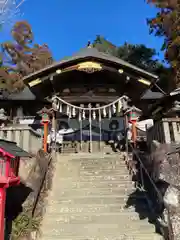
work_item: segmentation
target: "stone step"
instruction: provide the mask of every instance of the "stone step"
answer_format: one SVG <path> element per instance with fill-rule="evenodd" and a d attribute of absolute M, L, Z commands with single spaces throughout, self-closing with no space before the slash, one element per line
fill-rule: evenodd
<path fill-rule="evenodd" d="M 47 237 L 49 238 L 44 237 L 43 240 L 73 240 L 71 239 L 76 240 L 163 240 L 164 238 L 158 234 L 154 233 L 150 234 L 144 233 L 137 233 L 136 235 L 132 236 L 132 234 L 120 234 L 122 233 L 118 234 L 118 238 L 117 235 L 98 235 L 99 236 L 95 235 L 94 236 L 90 235 L 78 236 L 73 235 L 72 237 L 64 237 L 59 239 L 59 236 L 55 236 L 52 238 Z"/>
<path fill-rule="evenodd" d="M 94 154 L 71 154 L 68 156 L 59 155 L 53 182 L 53 188 L 49 195 L 45 217 L 42 223 L 42 231 L 43 233 L 42 240 L 112 240 L 161 240 L 161 237 L 155 233 L 154 225 L 150 224 L 148 221 L 149 214 L 146 200 L 143 192 L 138 193 L 134 187 L 126 166 L 124 162 L 122 154 L 107 154 L 98 153 Z M 128 207 L 125 205 L 129 202 L 132 206 Z"/>
<path fill-rule="evenodd" d="M 58 206 L 50 206 L 52 207 L 48 207 L 48 221 L 51 219 L 69 219 L 73 218 L 73 220 L 82 220 L 82 219 L 98 221 L 102 222 L 107 221 L 111 218 L 111 219 L 116 222 L 110 222 L 113 223 L 117 223 L 118 218 L 123 218 L 123 222 L 127 222 L 132 221 L 132 224 L 134 221 L 139 222 L 139 219 L 142 223 L 144 220 L 144 224 L 147 224 L 147 218 L 149 215 L 147 208 L 145 209 L 142 208 L 139 213 L 132 209 L 121 209 L 119 208 L 117 212 L 112 212 L 105 210 L 108 212 L 103 212 L 99 213 L 95 212 L 81 212 L 83 211 L 75 213 L 71 211 L 73 209 L 67 207 L 67 208 L 63 210 L 62 207 Z M 146 219 L 140 220 L 140 219 L 142 215 L 146 217 Z M 68 212 L 63 212 L 66 210 Z"/>
<path fill-rule="evenodd" d="M 110 164 L 115 164 L 124 163 L 124 162 L 123 158 L 118 155 L 114 156 L 110 155 L 102 155 L 102 157 L 89 158 L 85 157 L 77 158 L 75 157 L 67 160 L 70 162 L 80 162 L 84 163 L 93 164 L 99 165 L 103 163 Z"/>
<path fill-rule="evenodd" d="M 124 152 L 113 152 L 112 154 L 105 154 L 101 152 L 91 153 L 84 152 L 80 152 L 77 154 L 71 154 L 70 156 L 71 158 L 75 157 L 73 158 L 79 158 L 77 157 L 84 158 L 92 159 L 97 158 L 106 157 L 110 158 L 110 155 L 113 157 L 120 156 L 118 157 L 123 158 L 125 154 Z M 61 158 L 61 154 L 60 154 L 56 156 L 59 158 Z M 78 154 L 78 157 L 77 156 Z"/>
<path fill-rule="evenodd" d="M 90 234 L 92 235 L 96 235 L 103 234 L 103 235 L 114 234 L 116 233 L 118 237 L 120 233 L 121 234 L 128 234 L 132 236 L 139 233 L 140 232 L 145 234 L 151 234 L 155 232 L 154 227 L 153 225 L 141 224 L 142 223 L 137 224 L 133 224 L 129 225 L 129 222 L 126 226 L 126 224 L 110 224 L 112 223 L 104 224 L 70 224 L 64 223 L 66 224 L 60 224 L 57 222 L 52 222 L 51 225 L 48 221 L 46 226 L 44 229 L 44 235 L 51 237 L 55 236 L 64 237 L 78 235 L 82 235 L 86 236 Z"/>
<path fill-rule="evenodd" d="M 59 189 L 59 190 L 61 189 L 65 190 L 66 189 L 72 190 L 73 189 L 84 189 L 95 188 L 99 189 L 106 188 L 130 188 L 135 190 L 134 185 L 131 181 L 128 180 L 124 181 L 112 181 L 114 182 L 108 181 L 95 181 L 91 182 L 87 181 L 69 181 L 61 180 L 60 179 L 59 184 L 54 184 L 53 188 L 56 190 Z"/>
<path fill-rule="evenodd" d="M 70 149 L 63 149 L 62 151 L 62 155 L 65 154 L 76 153 L 76 149 L 74 148 Z"/>
<path fill-rule="evenodd" d="M 91 188 L 77 189 L 63 189 L 63 187 L 61 187 L 61 191 L 58 192 L 58 196 L 59 198 L 63 197 L 78 196 L 82 196 L 86 197 L 90 196 L 99 195 L 101 198 L 101 196 L 112 195 L 117 195 L 121 196 L 124 195 L 128 195 L 132 192 L 132 188 L 106 188 L 95 188 L 89 189 Z"/>
<path fill-rule="evenodd" d="M 121 167 L 126 167 L 126 164 L 123 162 L 115 160 L 113 162 L 109 162 L 108 160 L 108 164 L 106 161 L 102 160 L 101 162 L 97 163 L 95 161 L 95 163 L 84 160 L 85 161 L 74 159 L 67 162 L 64 162 L 64 159 L 62 162 L 66 163 L 70 166 L 75 166 L 79 165 L 82 169 L 85 168 L 90 168 L 94 169 L 98 167 L 99 168 L 103 168 L 116 167 L 114 166 L 118 167 L 123 168 Z"/>
<path fill-rule="evenodd" d="M 76 169 L 82 172 L 83 171 L 94 172 L 98 171 L 102 172 L 105 171 L 103 172 L 113 171 L 111 172 L 116 171 L 114 172 L 122 171 L 127 174 L 128 174 L 128 170 L 126 165 L 123 164 L 119 165 L 116 166 L 116 165 L 105 166 L 101 165 L 95 167 L 87 166 L 82 165 L 82 166 L 78 163 L 72 164 L 62 162 L 61 167 L 68 167 L 68 169 L 73 169 L 78 168 Z"/>
<path fill-rule="evenodd" d="M 72 167 L 76 167 L 80 166 L 78 167 L 82 170 L 80 171 L 85 170 L 91 171 L 98 170 L 112 170 L 110 169 L 114 170 L 113 169 L 118 171 L 119 170 L 125 170 L 126 172 L 127 168 L 126 164 L 122 163 L 118 164 L 112 164 L 106 165 L 108 164 L 102 164 L 104 163 L 97 165 L 93 166 L 93 164 L 90 164 L 78 163 L 77 162 L 72 164 L 66 163 L 68 164 L 67 167 L 69 164 L 69 167 L 74 166 Z"/>
<path fill-rule="evenodd" d="M 98 170 L 101 171 L 107 171 L 109 170 L 114 171 L 125 170 L 126 172 L 127 167 L 124 163 L 122 164 L 115 165 L 105 166 L 98 166 Z M 82 163 L 81 170 L 92 171 L 96 170 L 97 168 L 97 166 L 84 166 Z"/>
<path fill-rule="evenodd" d="M 60 205 L 51 204 L 51 207 L 49 204 L 48 209 L 48 214 L 53 214 L 57 215 L 62 214 L 80 214 L 78 213 L 85 214 L 96 214 L 119 213 L 123 212 L 125 214 L 129 215 L 134 214 L 138 214 L 138 215 L 140 214 L 136 212 L 136 208 L 133 206 L 126 207 L 125 204 L 121 205 L 117 204 L 110 204 L 106 205 L 100 204 L 92 204 L 94 205 L 88 204 L 76 204 L 72 205 L 66 204 L 68 205 L 62 204 L 64 205 L 58 204 Z M 141 203 L 137 210 L 141 212 L 142 213 L 148 212 L 147 211 L 147 206 L 145 203 Z"/>
<path fill-rule="evenodd" d="M 117 166 L 104 167 L 100 167 L 100 166 L 95 168 L 85 167 L 78 166 L 73 167 L 68 164 L 62 164 L 61 167 L 61 169 L 67 167 L 66 172 L 68 172 L 72 171 L 76 169 L 79 173 L 88 173 L 97 175 L 97 174 L 101 175 L 99 174 L 107 174 L 108 176 L 108 173 L 118 174 L 122 174 L 129 175 L 129 170 L 128 172 L 127 166 L 115 167 Z"/>
<path fill-rule="evenodd" d="M 53 199 L 52 203 L 51 200 L 49 203 L 50 205 L 55 204 L 93 204 L 119 204 L 124 205 L 128 199 L 128 196 L 110 195 L 112 196 L 102 196 L 100 197 L 99 195 L 95 196 L 96 195 L 90 197 L 84 198 L 86 197 L 72 196 L 71 199 L 70 199 L 66 197 L 61 197 L 59 200 L 58 193 L 53 192 L 52 195 Z M 134 197 L 134 199 L 142 200 L 142 199 L 144 200 L 143 196 L 136 196 L 138 197 Z"/>
<path fill-rule="evenodd" d="M 105 155 L 105 154 L 100 157 L 91 158 L 85 157 L 79 157 L 81 158 L 76 157 L 68 158 L 68 161 L 71 162 L 81 162 L 87 164 L 94 164 L 99 165 L 103 163 L 106 164 L 115 164 L 124 163 L 124 159 L 118 155 L 114 156 L 110 155 Z"/>
<path fill-rule="evenodd" d="M 101 176 L 101 177 L 105 176 L 108 177 L 106 176 L 119 177 L 117 176 L 121 177 L 128 178 L 130 177 L 127 177 L 127 175 L 126 171 L 122 170 L 117 170 L 116 172 L 112 170 L 106 170 L 108 171 L 102 170 L 104 171 L 100 170 L 97 169 L 97 170 L 93 172 L 94 171 L 86 171 L 82 170 L 79 172 L 79 176 L 82 177 L 86 176 L 91 177 Z"/>
<path fill-rule="evenodd" d="M 96 187 L 107 187 L 108 189 L 108 186 L 115 187 L 119 185 L 123 186 L 121 187 L 126 186 L 133 186 L 133 183 L 130 185 L 131 183 L 129 179 L 113 180 L 115 181 L 104 180 L 98 181 L 100 180 L 94 180 L 90 181 L 86 180 L 82 181 L 84 180 L 79 181 L 76 179 L 72 180 L 74 181 L 68 179 L 67 181 L 64 179 L 59 179 L 59 187 L 64 186 L 64 187 L 73 185 L 72 186 L 72 187 L 77 186 L 84 186 L 84 188 L 87 188 L 91 186 Z"/>
<path fill-rule="evenodd" d="M 109 166 L 99 166 L 98 169 L 96 165 L 96 167 L 92 166 L 81 166 L 81 171 L 84 171 L 82 170 L 92 172 L 99 170 L 97 171 L 106 171 L 104 172 L 113 171 L 117 172 L 119 171 L 123 171 L 128 172 L 127 168 L 128 167 L 124 164 L 120 165 L 117 166 L 115 165 Z"/>
<path fill-rule="evenodd" d="M 132 225 L 137 228 L 140 225 L 144 227 L 148 226 L 148 228 L 154 225 L 149 225 L 147 219 L 141 221 L 138 214 L 132 214 L 121 213 L 117 213 L 113 215 L 110 213 L 106 213 L 108 214 L 94 215 L 96 214 L 92 215 L 93 214 L 87 215 L 82 214 L 76 215 L 62 214 L 60 215 L 54 214 L 54 217 L 52 214 L 48 214 L 48 218 L 47 223 L 53 223 L 55 228 L 55 226 L 56 224 L 60 226 L 63 224 L 67 223 L 68 224 L 84 224 L 82 225 L 89 224 L 103 224 L 108 225 L 109 223 L 114 224 L 122 223 L 121 222 L 123 218 L 123 225 L 127 227 L 129 226 L 127 225 Z"/>
<path fill-rule="evenodd" d="M 119 180 L 117 181 L 129 180 L 130 182 L 131 176 L 125 175 L 124 174 L 122 175 L 115 175 L 117 176 L 109 175 L 103 175 L 105 176 L 101 175 L 87 176 L 77 176 L 79 175 L 73 176 L 67 176 L 66 178 L 65 173 L 63 177 L 59 176 L 59 181 L 72 181 L 78 178 L 79 181 L 97 181 L 95 180 L 102 181 L 111 181 L 111 182 Z"/>

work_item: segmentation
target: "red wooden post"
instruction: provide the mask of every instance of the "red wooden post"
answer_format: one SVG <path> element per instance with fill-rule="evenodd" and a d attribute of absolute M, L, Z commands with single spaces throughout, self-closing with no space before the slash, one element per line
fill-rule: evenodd
<path fill-rule="evenodd" d="M 19 158 L 14 158 L 14 156 L 12 156 L 7 152 L 0 148 L 1 159 L 0 160 L 0 240 L 4 240 L 5 234 L 5 212 L 6 194 L 6 188 L 13 185 L 18 185 L 20 181 L 19 177 L 15 174 L 19 171 L 16 169 L 19 165 L 18 164 Z M 11 161 L 15 162 L 14 163 L 14 169 L 11 165 Z"/>
<path fill-rule="evenodd" d="M 43 123 L 44 127 L 44 133 L 43 146 L 44 152 L 47 152 L 47 144 L 48 130 L 48 122 L 45 122 Z"/>
<path fill-rule="evenodd" d="M 132 124 L 132 140 L 135 148 L 136 145 L 137 139 L 137 130 L 136 125 L 137 121 L 133 121 L 131 122 Z"/>
<path fill-rule="evenodd" d="M 44 153 L 45 152 L 47 152 L 47 141 L 48 133 L 48 129 L 49 121 L 50 123 L 49 117 L 47 113 L 42 111 L 42 118 L 41 123 L 43 124 L 44 130 L 43 146 Z"/>
<path fill-rule="evenodd" d="M 6 194 L 6 184 L 4 183 L 0 183 L 0 239 L 4 240 L 5 230 L 5 226 L 4 228 L 5 222 L 5 210 Z"/>
<path fill-rule="evenodd" d="M 8 184 L 9 168 L 9 158 L 6 156 L 2 156 L 6 154 L 5 153 L 1 156 L 0 163 L 0 239 L 4 240 L 5 234 L 5 211 L 6 193 L 6 189 Z"/>

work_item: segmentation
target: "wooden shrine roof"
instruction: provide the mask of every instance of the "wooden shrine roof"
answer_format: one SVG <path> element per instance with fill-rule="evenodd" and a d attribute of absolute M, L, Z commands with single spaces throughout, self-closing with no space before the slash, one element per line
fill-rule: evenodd
<path fill-rule="evenodd" d="M 165 116 L 166 116 L 170 109 L 172 109 L 173 105 L 175 101 L 180 101 L 180 91 L 177 90 L 179 89 L 177 89 L 172 92 L 168 94 L 162 96 L 161 98 L 157 99 L 155 103 L 148 106 L 144 112 L 144 117 L 150 117 L 156 120 L 159 119 L 160 119 Z"/>
<path fill-rule="evenodd" d="M 65 65 L 71 65 L 73 62 L 85 60 L 88 58 L 93 58 L 98 60 L 107 61 L 111 64 L 113 63 L 122 67 L 125 67 L 134 70 L 134 71 L 139 73 L 142 74 L 142 78 L 144 76 L 154 80 L 157 81 L 158 77 L 158 76 L 148 72 L 117 57 L 113 56 L 112 55 L 100 52 L 95 48 L 85 48 L 74 54 L 70 57 L 68 57 L 52 64 L 40 70 L 28 75 L 29 76 L 24 77 L 24 81 L 26 82 L 30 82 L 27 80 L 33 79 L 36 77 L 40 77 L 44 75 L 45 74 L 49 74 L 51 71 L 56 69 Z"/>
<path fill-rule="evenodd" d="M 125 94 L 134 99 L 140 99 L 147 89 L 151 86 L 158 81 L 158 76 L 143 70 L 123 60 L 105 53 L 100 52 L 95 48 L 86 48 L 81 50 L 77 53 L 65 59 L 55 63 L 42 69 L 27 76 L 23 79 L 25 83 L 36 97 L 36 98 L 43 99 L 59 92 L 62 85 L 68 83 L 71 79 L 71 83 L 75 84 L 81 84 L 82 86 L 87 83 L 94 85 L 100 81 L 105 85 L 106 81 L 110 83 L 113 82 L 120 91 L 120 96 Z M 103 71 L 97 71 L 92 74 L 88 74 L 88 77 L 86 72 L 80 71 L 77 69 L 78 64 L 86 63 L 90 61 L 94 64 L 100 65 Z"/>
<path fill-rule="evenodd" d="M 35 100 L 36 98 L 36 96 L 32 93 L 28 87 L 25 87 L 24 90 L 18 93 L 13 93 L 9 95 L 7 100 Z"/>
<path fill-rule="evenodd" d="M 0 148 L 9 153 L 15 157 L 31 157 L 31 155 L 29 153 L 25 151 L 21 148 L 17 146 L 15 142 L 12 142 L 0 139 Z"/>
<path fill-rule="evenodd" d="M 163 98 L 164 94 L 163 96 L 163 93 L 159 92 L 154 92 L 150 89 L 149 88 L 141 98 L 143 100 L 155 100 Z"/>

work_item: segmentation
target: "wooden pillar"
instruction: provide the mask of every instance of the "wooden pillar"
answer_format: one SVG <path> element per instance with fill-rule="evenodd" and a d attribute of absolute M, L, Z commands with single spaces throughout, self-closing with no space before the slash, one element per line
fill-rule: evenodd
<path fill-rule="evenodd" d="M 47 152 L 47 144 L 48 130 L 48 122 L 44 122 L 43 124 L 44 128 L 44 134 L 43 147 L 44 152 Z"/>
<path fill-rule="evenodd" d="M 6 194 L 6 189 L 3 183 L 2 185 L 0 182 L 0 239 L 4 240 L 5 230 L 5 210 Z"/>
<path fill-rule="evenodd" d="M 49 114 L 48 110 L 44 108 L 45 109 L 42 109 L 40 113 L 41 113 L 42 118 L 41 122 L 44 128 L 44 135 L 43 144 L 43 148 L 44 152 L 47 152 L 47 143 L 48 131 L 48 127 L 50 120 L 49 121 L 49 117 L 48 113 Z"/>
<path fill-rule="evenodd" d="M 137 132 L 136 121 L 132 121 L 132 139 L 134 147 L 136 146 L 137 138 Z"/>

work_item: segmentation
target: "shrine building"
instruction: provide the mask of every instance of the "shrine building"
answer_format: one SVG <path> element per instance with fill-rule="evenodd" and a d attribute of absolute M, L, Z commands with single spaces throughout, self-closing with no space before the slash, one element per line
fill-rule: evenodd
<path fill-rule="evenodd" d="M 70 142 L 74 141 L 79 142 L 81 146 L 83 142 L 89 142 L 92 146 L 92 142 L 106 142 L 112 139 L 115 133 L 123 131 L 125 122 L 124 115 L 128 108 L 134 106 L 142 112 L 155 102 L 159 98 L 163 96 L 161 92 L 153 92 L 152 90 L 158 81 L 158 76 L 143 70 L 131 64 L 116 57 L 100 52 L 96 49 L 91 47 L 86 47 L 70 57 L 55 63 L 45 68 L 31 74 L 24 78 L 24 81 L 27 86 L 26 91 L 33 95 L 36 102 L 36 106 L 31 106 L 32 109 L 42 108 L 43 105 L 53 113 L 56 119 L 56 127 L 58 131 L 66 128 L 65 140 Z"/>

